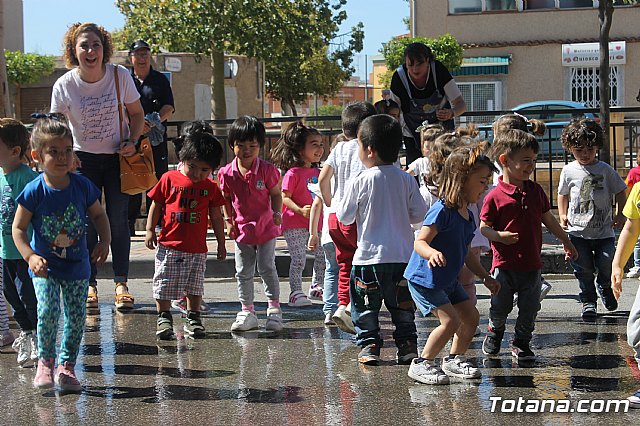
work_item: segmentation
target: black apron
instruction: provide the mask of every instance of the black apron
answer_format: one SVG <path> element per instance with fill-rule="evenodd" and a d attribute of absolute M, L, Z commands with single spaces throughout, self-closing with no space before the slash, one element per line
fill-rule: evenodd
<path fill-rule="evenodd" d="M 407 75 L 402 65 L 397 70 L 398 75 L 404 86 L 410 101 L 408 113 L 403 111 L 403 118 L 405 123 L 411 132 L 415 141 L 417 149 L 421 151 L 421 145 L 420 134 L 415 131 L 425 120 L 430 124 L 440 123 L 447 131 L 453 131 L 456 127 L 453 119 L 442 122 L 437 119 L 436 111 L 445 107 L 450 107 L 447 97 L 440 92 L 438 85 L 434 61 L 430 62 L 430 74 L 433 78 L 435 89 L 432 95 L 425 99 L 414 99 L 411 91 Z"/>

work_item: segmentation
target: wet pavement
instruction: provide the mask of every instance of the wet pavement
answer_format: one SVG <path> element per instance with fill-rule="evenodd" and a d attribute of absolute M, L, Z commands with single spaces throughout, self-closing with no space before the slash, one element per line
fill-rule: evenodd
<path fill-rule="evenodd" d="M 600 315 L 595 323 L 583 323 L 579 318 L 580 307 L 577 301 L 577 283 L 568 276 L 545 277 L 554 285 L 540 312 L 532 347 L 538 356 L 533 366 L 516 365 L 506 347 L 513 334 L 506 333 L 500 357 L 489 363 L 481 353 L 482 337 L 475 337 L 467 355 L 481 367 L 482 379 L 475 383 L 456 383 L 446 386 L 419 385 L 407 376 L 408 367 L 396 365 L 390 318 L 386 311 L 381 314 L 385 345 L 380 366 L 360 366 L 356 360 L 358 348 L 353 345 L 352 336 L 322 324 L 323 315 L 320 302 L 308 308 L 283 308 L 286 329 L 281 333 L 264 332 L 266 300 L 260 286 L 256 285 L 260 331 L 232 335 L 229 330 L 239 306 L 234 281 L 227 279 L 207 279 L 204 295 L 212 310 L 203 316 L 208 338 L 196 341 L 184 338 L 178 312 L 173 317 L 179 340 L 158 344 L 155 339 L 155 314 L 149 278 L 129 282 L 139 308 L 128 314 L 114 312 L 106 284 L 101 286 L 99 314 L 89 316 L 76 372 L 85 387 L 80 394 L 66 394 L 53 390 L 35 390 L 31 384 L 36 369 L 16 367 L 14 353 L 0 353 L 0 388 L 4 404 L 0 424 L 83 425 L 105 424 L 168 425 L 195 424 L 290 425 L 343 424 L 351 425 L 390 424 L 521 424 L 525 425 L 592 424 L 597 421 L 613 425 L 636 425 L 639 412 L 596 414 L 577 413 L 490 413 L 494 398 L 568 400 L 575 411 L 579 400 L 624 399 L 640 387 L 640 375 L 625 337 L 626 319 L 639 281 L 627 279 L 619 311 Z M 419 343 L 422 347 L 435 320 L 418 318 Z M 478 285 L 481 322 L 486 326 L 488 293 Z M 288 282 L 282 280 L 282 301 L 288 293 Z M 506 330 L 513 331 L 513 317 Z"/>

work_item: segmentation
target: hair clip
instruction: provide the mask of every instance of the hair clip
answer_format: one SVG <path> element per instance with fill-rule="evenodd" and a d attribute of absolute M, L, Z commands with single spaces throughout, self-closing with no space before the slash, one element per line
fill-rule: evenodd
<path fill-rule="evenodd" d="M 60 121 L 60 119 L 57 113 L 45 113 L 38 112 L 30 114 L 30 118 L 38 120 L 39 119 L 50 119 L 58 121 Z"/>

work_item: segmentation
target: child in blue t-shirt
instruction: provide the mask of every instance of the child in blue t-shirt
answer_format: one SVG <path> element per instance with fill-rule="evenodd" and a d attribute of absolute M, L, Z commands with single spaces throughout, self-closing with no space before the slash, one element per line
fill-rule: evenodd
<path fill-rule="evenodd" d="M 13 343 L 13 347 L 17 354 L 17 362 L 21 367 L 31 362 L 36 362 L 38 358 L 38 350 L 36 334 L 37 320 L 37 302 L 33 284 L 28 272 L 28 265 L 22 258 L 13 241 L 11 229 L 16 208 L 16 199 L 27 183 L 39 175 L 25 164 L 27 154 L 29 147 L 29 133 L 25 126 L 19 121 L 9 118 L 1 118 L 0 123 L 0 177 L 0 235 L 1 249 L 0 254 L 3 260 L 2 271 L 4 286 L 4 295 L 12 308 L 14 317 L 21 331 Z M 12 335 L 8 334 L 7 341 L 11 340 Z"/>
<path fill-rule="evenodd" d="M 441 323 L 430 333 L 420 358 L 413 359 L 408 372 L 409 377 L 424 384 L 449 384 L 449 377 L 476 379 L 480 377 L 480 371 L 466 360 L 465 355 L 478 325 L 479 317 L 478 311 L 457 278 L 464 263 L 476 275 L 482 278 L 485 285 L 493 294 L 498 292 L 500 286 L 480 264 L 478 257 L 468 251 L 476 226 L 467 205 L 477 202 L 487 189 L 495 168 L 491 160 L 482 154 L 483 145 L 456 147 L 445 162 L 440 180 L 439 194 L 441 198 L 429 209 L 414 245 L 414 251 L 404 274 L 414 301 L 424 316 L 433 313 Z M 441 367 L 436 364 L 435 358 L 453 336 L 450 355 L 443 359 Z"/>
<path fill-rule="evenodd" d="M 99 201 L 100 191 L 87 178 L 73 173 L 74 161 L 72 134 L 62 115 L 47 115 L 36 122 L 31 135 L 32 148 L 31 155 L 44 172 L 27 185 L 17 199 L 18 205 L 15 215 L 12 232 L 16 247 L 29 266 L 38 302 L 37 317 L 39 357 L 34 385 L 39 388 L 50 388 L 55 383 L 66 391 L 79 391 L 81 386 L 75 374 L 74 368 L 84 328 L 90 272 L 90 259 L 86 240 L 85 221 L 87 216 L 92 220 L 100 239 L 91 254 L 91 261 L 101 265 L 108 256 L 111 234 L 107 216 Z M 64 326 L 57 369 L 54 376 L 54 359 L 56 355 L 57 326 L 60 313 L 60 296 L 61 292 L 64 304 Z M 33 236 L 29 242 L 27 231 L 33 225 Z"/>

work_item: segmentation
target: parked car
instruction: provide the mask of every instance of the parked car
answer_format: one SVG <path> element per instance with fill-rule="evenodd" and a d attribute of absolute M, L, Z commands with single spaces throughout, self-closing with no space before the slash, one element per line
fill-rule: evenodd
<path fill-rule="evenodd" d="M 570 101 L 558 100 L 550 100 L 546 101 L 539 101 L 522 104 L 513 108 L 512 111 L 521 114 L 529 119 L 538 119 L 542 121 L 548 126 L 545 135 L 538 138 L 540 146 L 539 159 L 558 158 L 563 157 L 564 151 L 561 142 L 561 136 L 563 128 L 574 118 L 588 118 L 597 119 L 596 115 L 590 112 L 577 111 L 573 112 L 565 112 L 569 109 L 583 109 L 587 108 L 583 103 Z M 479 127 L 480 132 L 490 141 L 493 139 L 491 124 L 487 124 Z"/>

